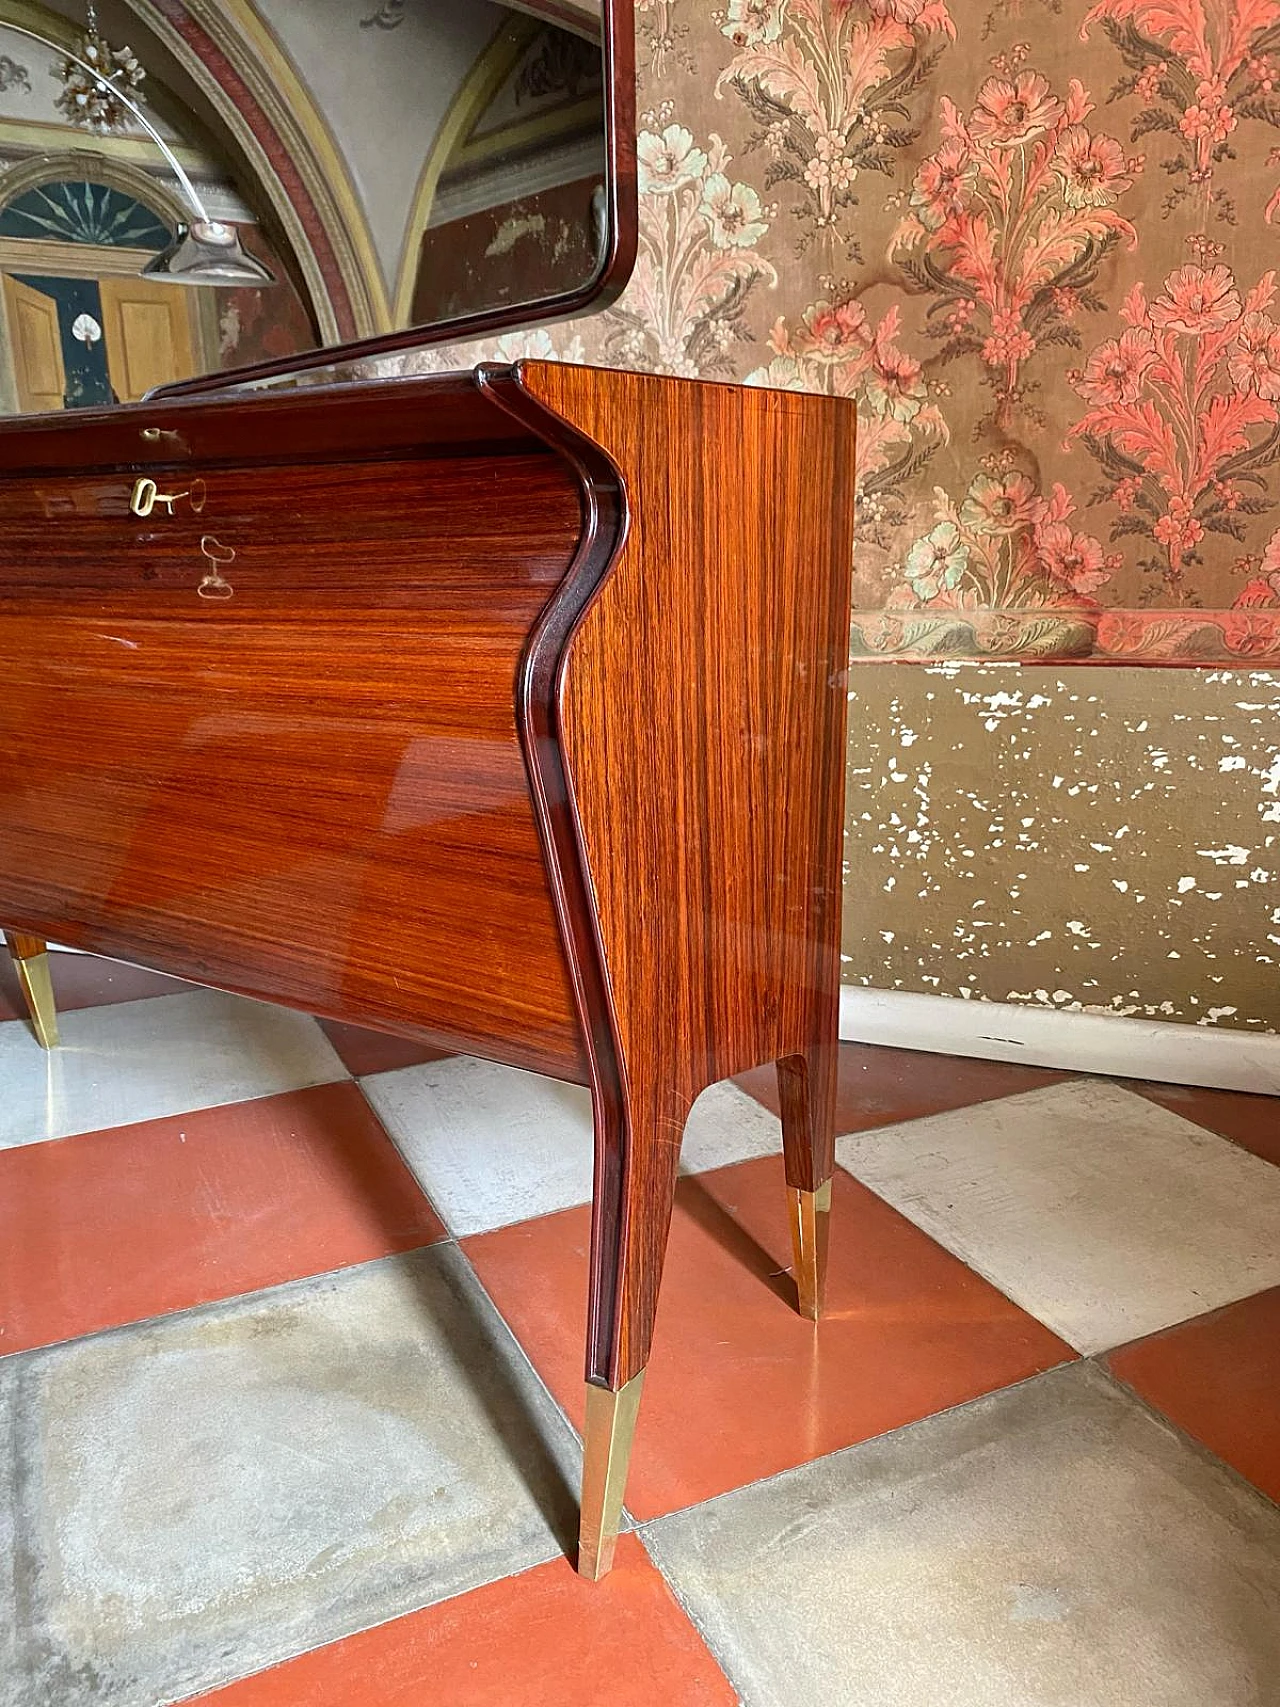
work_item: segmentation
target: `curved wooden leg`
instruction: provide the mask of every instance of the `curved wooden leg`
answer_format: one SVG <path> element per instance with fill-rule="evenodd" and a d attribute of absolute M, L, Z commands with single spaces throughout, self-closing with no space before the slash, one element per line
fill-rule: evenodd
<path fill-rule="evenodd" d="M 834 1135 L 838 1064 L 838 1044 L 816 1046 L 805 1054 L 782 1058 L 776 1063 L 782 1118 L 784 1154 L 799 1314 L 816 1321 L 821 1316 L 825 1280 L 832 1173 L 834 1166 Z"/>
<path fill-rule="evenodd" d="M 58 1046 L 59 1039 L 56 1010 L 50 975 L 46 941 L 41 938 L 21 933 L 5 932 L 5 940 L 14 961 L 37 1039 L 46 1050 Z"/>
<path fill-rule="evenodd" d="M 587 1398 L 578 1571 L 590 1580 L 600 1580 L 611 1567 L 621 1520 L 628 1466 L 651 1341 L 676 1185 L 680 1142 L 691 1101 L 672 1089 L 644 1094 L 632 1082 L 624 1107 L 597 1109 L 597 1152 L 590 1267 L 590 1307 L 587 1353 Z"/>

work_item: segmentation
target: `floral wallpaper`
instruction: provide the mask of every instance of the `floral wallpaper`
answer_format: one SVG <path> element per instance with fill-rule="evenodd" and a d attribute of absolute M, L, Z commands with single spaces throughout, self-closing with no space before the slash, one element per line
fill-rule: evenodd
<path fill-rule="evenodd" d="M 1280 334 L 1274 273 L 1280 238 L 1280 0 L 874 0 L 638 0 L 641 244 L 636 274 L 618 306 L 573 326 L 503 340 L 500 349 L 857 396 L 861 418 L 859 546 L 855 566 L 854 654 L 870 658 L 972 656 L 1200 664 L 1280 658 Z"/>

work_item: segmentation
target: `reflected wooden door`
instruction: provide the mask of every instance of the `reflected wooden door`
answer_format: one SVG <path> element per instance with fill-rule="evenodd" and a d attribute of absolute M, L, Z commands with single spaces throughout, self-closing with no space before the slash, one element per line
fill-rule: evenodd
<path fill-rule="evenodd" d="M 32 413 L 62 410 L 65 406 L 66 380 L 62 352 L 58 305 L 52 298 L 6 274 L 3 283 L 12 348 L 13 369 L 19 413 Z"/>
<path fill-rule="evenodd" d="M 193 376 L 198 371 L 191 317 L 191 304 L 188 289 L 169 283 L 131 276 L 102 278 L 99 282 L 108 367 L 112 386 L 119 402 L 135 402 L 157 385 Z"/>

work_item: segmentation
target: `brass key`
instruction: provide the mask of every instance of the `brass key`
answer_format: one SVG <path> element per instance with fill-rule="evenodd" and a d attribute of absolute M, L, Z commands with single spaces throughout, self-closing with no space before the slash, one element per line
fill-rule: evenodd
<path fill-rule="evenodd" d="M 196 481 L 192 488 L 173 493 L 165 493 L 160 491 L 155 480 L 149 477 L 139 477 L 135 483 L 130 500 L 130 510 L 138 518 L 148 518 L 157 504 L 165 504 L 168 514 L 172 517 L 174 504 L 182 498 L 190 498 L 193 510 L 198 513 L 204 506 L 206 491 L 204 481 Z"/>

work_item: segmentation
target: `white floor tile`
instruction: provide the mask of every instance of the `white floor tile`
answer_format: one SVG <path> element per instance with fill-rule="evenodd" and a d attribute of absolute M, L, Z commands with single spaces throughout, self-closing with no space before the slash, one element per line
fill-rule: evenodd
<path fill-rule="evenodd" d="M 745 1703 L 753 1707 L 1265 1707 L 1276 1703 L 1280 1676 L 1280 1510 L 1085 1363 L 1076 1364 L 645 1525 L 643 1541 Z"/>
<path fill-rule="evenodd" d="M 144 1707 L 190 1699 L 247 1673 L 561 1555 L 575 1532 L 579 1452 L 572 1434 L 455 1247 L 442 1245 L 0 1361 L 0 1434 L 7 1446 L 0 1477 L 0 1707 Z M 380 1690 L 343 1692 L 344 1707 L 360 1707 Z M 415 1699 L 449 1706 L 427 1683 Z"/>
<path fill-rule="evenodd" d="M 733 1084 L 724 1082 L 704 1090 L 692 1109 L 684 1135 L 679 1170 L 685 1174 L 698 1173 L 765 1155 L 782 1154 L 781 1123 L 775 1115 Z"/>
<path fill-rule="evenodd" d="M 302 1088 L 347 1077 L 345 1067 L 314 1020 L 292 1011 L 210 990 L 197 991 L 68 1012 L 59 1016 L 61 1047 L 42 1051 L 23 1020 L 0 1023 L 0 1149 Z"/>
<path fill-rule="evenodd" d="M 839 1139 L 837 1153 L 841 1165 L 1086 1355 L 1129 1341 L 1280 1282 L 1280 1169 L 1119 1086 L 1082 1080 Z"/>
<path fill-rule="evenodd" d="M 363 1087 L 409 1165 L 453 1233 L 462 1236 L 551 1213 L 591 1199 L 593 1153 L 591 1099 L 588 1090 L 467 1056 L 365 1077 Z M 722 1083 L 703 1093 L 691 1114 L 682 1149 L 682 1172 L 697 1172 L 781 1150 L 781 1129 L 776 1117 L 735 1086 Z"/>

